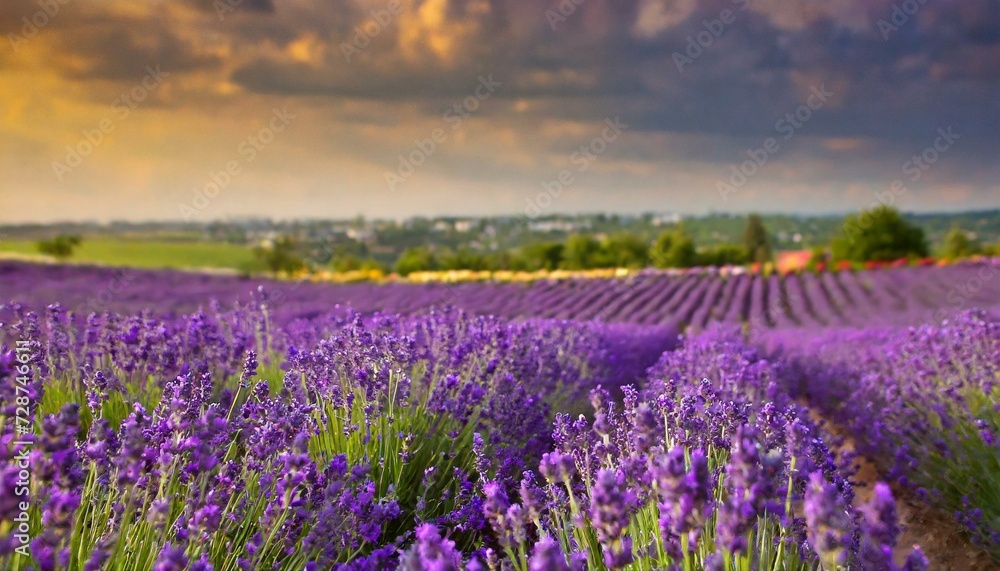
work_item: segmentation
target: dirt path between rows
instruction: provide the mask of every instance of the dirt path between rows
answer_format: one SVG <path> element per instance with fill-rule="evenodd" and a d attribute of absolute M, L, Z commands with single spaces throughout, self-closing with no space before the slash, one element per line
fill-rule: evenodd
<path fill-rule="evenodd" d="M 969 541 L 963 534 L 960 526 L 951 515 L 918 500 L 913 494 L 899 486 L 893 485 L 892 490 L 896 500 L 896 506 L 901 533 L 893 555 L 897 563 L 902 565 L 914 546 L 918 544 L 930 562 L 930 569 L 934 571 L 1000 571 L 1000 563 L 995 562 L 984 552 Z M 872 495 L 875 483 L 881 480 L 873 462 L 861 455 L 854 460 L 858 470 L 852 479 L 855 484 L 855 508 L 868 502 Z M 839 431 L 836 425 L 826 421 L 812 408 L 811 415 L 816 422 L 821 422 L 826 430 L 845 440 L 836 452 L 840 454 L 855 450 L 854 440 Z"/>
<path fill-rule="evenodd" d="M 1000 564 L 996 563 L 984 552 L 969 542 L 963 535 L 959 525 L 952 516 L 917 500 L 912 494 L 898 486 L 893 486 L 893 493 L 896 499 L 896 506 L 901 532 L 894 554 L 897 564 L 903 564 L 913 545 L 918 545 L 930 561 L 930 569 L 945 571 L 1000 571 Z M 856 461 L 859 471 L 854 477 L 856 497 L 854 506 L 858 507 L 868 502 L 873 492 L 874 485 L 880 478 L 872 462 L 860 456 Z"/>

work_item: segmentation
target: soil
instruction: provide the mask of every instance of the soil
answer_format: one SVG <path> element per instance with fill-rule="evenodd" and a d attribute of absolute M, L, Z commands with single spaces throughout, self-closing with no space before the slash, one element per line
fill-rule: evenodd
<path fill-rule="evenodd" d="M 994 561 L 983 551 L 970 543 L 953 517 L 914 498 L 912 494 L 898 486 L 893 488 L 901 532 L 894 554 L 897 564 L 902 565 L 914 546 L 918 544 L 930 563 L 930 569 L 944 571 L 1000 571 L 1000 564 Z M 854 477 L 856 497 L 855 501 L 856 507 L 866 503 L 873 493 L 874 484 L 880 479 L 874 465 L 865 458 L 857 458 L 856 463 L 860 469 Z"/>
<path fill-rule="evenodd" d="M 1000 564 L 975 545 L 964 535 L 960 526 L 951 515 L 918 500 L 908 491 L 898 486 L 893 486 L 893 494 L 896 499 L 896 507 L 901 533 L 893 555 L 898 565 L 902 565 L 911 552 L 914 545 L 918 545 L 930 562 L 930 569 L 934 571 L 1000 571 Z M 881 479 L 873 463 L 862 455 L 854 459 L 858 470 L 852 479 L 855 485 L 855 508 L 867 503 L 873 493 L 875 483 Z M 843 453 L 854 449 L 854 442 L 849 438 L 845 438 L 839 452 Z M 836 427 L 825 421 L 824 427 L 837 435 Z M 814 414 L 815 420 L 821 420 L 820 416 Z"/>

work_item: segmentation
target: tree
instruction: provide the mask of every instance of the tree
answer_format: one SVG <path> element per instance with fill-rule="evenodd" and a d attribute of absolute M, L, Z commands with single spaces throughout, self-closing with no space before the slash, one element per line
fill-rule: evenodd
<path fill-rule="evenodd" d="M 439 258 L 439 268 L 445 270 L 463 270 L 482 271 L 490 269 L 490 261 L 484 253 L 472 249 L 466 246 L 461 246 L 453 250 L 446 250 Z"/>
<path fill-rule="evenodd" d="M 982 246 L 976 241 L 970 238 L 966 232 L 958 228 L 954 228 L 945 236 L 943 254 L 946 259 L 954 259 L 963 258 L 982 253 L 983 251 Z"/>
<path fill-rule="evenodd" d="M 334 256 L 331 263 L 334 271 L 341 273 L 360 270 L 361 268 L 361 259 L 351 254 Z"/>
<path fill-rule="evenodd" d="M 519 259 L 516 265 L 519 269 L 530 270 L 553 270 L 558 268 L 562 264 L 565 247 L 563 244 L 556 242 L 543 242 L 541 243 L 530 244 L 521 248 Z"/>
<path fill-rule="evenodd" d="M 743 235 L 743 243 L 750 261 L 754 263 L 765 263 L 772 260 L 772 249 L 769 237 L 760 214 L 751 214 L 748 219 L 748 222 Z"/>
<path fill-rule="evenodd" d="M 81 243 L 81 237 L 73 235 L 59 235 L 51 240 L 45 240 L 38 242 L 37 247 L 41 253 L 57 258 L 59 260 L 65 260 L 72 256 L 75 250 Z"/>
<path fill-rule="evenodd" d="M 749 257 L 745 248 L 734 244 L 723 244 L 712 248 L 708 248 L 697 254 L 698 265 L 705 266 L 716 266 L 741 265 L 745 264 L 749 261 Z"/>
<path fill-rule="evenodd" d="M 275 276 L 282 272 L 289 274 L 299 271 L 305 267 L 305 263 L 296 253 L 296 245 L 291 237 L 285 236 L 276 239 L 270 245 L 257 247 L 255 251 L 255 256 Z"/>
<path fill-rule="evenodd" d="M 378 270 L 384 272 L 386 271 L 385 266 L 375 259 L 370 257 L 361 257 L 351 254 L 347 254 L 334 257 L 331 263 L 331 267 L 335 272 L 342 273 L 357 271 L 367 271 Z"/>
<path fill-rule="evenodd" d="M 669 252 L 672 247 L 675 233 L 672 231 L 664 231 L 657 237 L 649 251 L 650 261 L 650 265 L 657 268 L 666 268 L 670 266 L 667 265 Z"/>
<path fill-rule="evenodd" d="M 876 208 L 845 217 L 841 230 L 832 243 L 832 257 L 834 261 L 846 260 L 854 262 L 879 261 L 890 261 L 911 257 L 925 257 L 929 255 L 929 247 L 923 229 L 907 222 L 896 209 L 885 206 L 881 206 Z"/>
<path fill-rule="evenodd" d="M 563 256 L 562 266 L 566 269 L 575 270 L 588 269 L 601 266 L 602 250 L 601 245 L 593 236 L 577 234 L 571 236 L 567 239 Z"/>
<path fill-rule="evenodd" d="M 682 228 L 662 232 L 656 240 L 650 252 L 650 258 L 654 267 L 661 268 L 681 268 L 694 267 L 698 262 L 696 249 L 693 241 Z"/>
<path fill-rule="evenodd" d="M 607 266 L 619 268 L 638 268 L 643 267 L 647 264 L 649 256 L 649 247 L 647 243 L 633 234 L 627 233 L 621 233 L 610 236 L 603 245 L 604 253 L 602 262 Z"/>
<path fill-rule="evenodd" d="M 433 253 L 427 247 L 422 246 L 414 248 L 410 248 L 404 251 L 397 260 L 395 266 L 396 272 L 403 276 L 406 276 L 414 272 L 433 271 L 438 268 L 438 263 Z"/>

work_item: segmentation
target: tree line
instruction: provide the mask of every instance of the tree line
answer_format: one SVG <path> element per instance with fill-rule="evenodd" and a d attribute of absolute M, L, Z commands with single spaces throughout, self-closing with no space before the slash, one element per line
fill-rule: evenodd
<path fill-rule="evenodd" d="M 392 272 L 405 276 L 415 272 L 456 270 L 495 271 L 583 270 L 609 268 L 684 268 L 768 263 L 774 260 L 773 240 L 759 214 L 750 214 L 739 243 L 698 246 L 681 222 L 670 226 L 650 241 L 627 231 L 603 235 L 583 233 L 570 235 L 565 240 L 535 242 L 515 248 L 489 251 L 463 246 L 451 248 L 412 247 L 402 251 L 391 266 L 369 257 L 346 251 L 332 251 L 320 256 L 310 253 L 314 246 L 283 236 L 254 248 L 255 262 L 243 271 L 251 273 L 293 274 L 302 271 L 329 269 L 339 272 L 363 271 Z M 931 247 L 924 231 L 891 207 L 882 206 L 845 217 L 837 235 L 829 245 L 815 248 L 809 265 L 844 262 L 859 263 L 925 258 L 931 255 Z M 935 253 L 941 258 L 955 259 L 976 255 L 1000 255 L 1000 246 L 979 244 L 965 229 L 953 228 Z M 60 235 L 37 243 L 38 251 L 60 260 L 69 259 L 83 242 L 79 236 Z"/>
<path fill-rule="evenodd" d="M 666 230 L 650 243 L 632 234 L 621 233 L 600 237 L 587 234 L 570 235 L 565 241 L 538 242 L 512 251 L 486 252 L 466 249 L 435 251 L 425 247 L 407 249 L 398 259 L 393 270 L 402 275 L 420 271 L 451 270 L 579 270 L 609 268 L 684 268 L 768 263 L 774 260 L 773 241 L 759 214 L 750 214 L 740 243 L 699 247 L 680 223 Z M 882 206 L 845 217 L 835 238 L 828 245 L 815 248 L 810 264 L 815 268 L 820 262 L 840 263 L 889 262 L 904 259 L 919 259 L 931 256 L 932 249 L 923 229 L 907 220 L 894 208 Z M 953 227 L 937 251 L 938 257 L 951 260 L 977 255 L 1000 255 L 1000 245 L 982 245 L 962 229 Z"/>
<path fill-rule="evenodd" d="M 587 234 L 574 234 L 561 241 L 535 242 L 510 251 L 479 251 L 466 248 L 438 251 L 425 247 L 410 248 L 402 253 L 393 270 L 402 275 L 420 271 L 463 270 L 485 271 L 581 270 L 608 268 L 687 268 L 701 266 L 738 265 L 772 260 L 772 251 L 769 238 L 759 216 L 753 215 L 749 220 L 742 244 L 727 244 L 698 248 L 681 223 L 666 230 L 650 243 L 633 234 L 624 232 L 603 236 Z"/>

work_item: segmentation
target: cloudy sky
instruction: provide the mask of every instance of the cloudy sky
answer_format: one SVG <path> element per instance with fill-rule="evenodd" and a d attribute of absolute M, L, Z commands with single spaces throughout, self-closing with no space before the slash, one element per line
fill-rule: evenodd
<path fill-rule="evenodd" d="M 276 218 L 519 213 L 533 203 L 546 212 L 734 211 L 842 212 L 864 208 L 899 179 L 893 204 L 907 211 L 1000 207 L 1000 2 L 989 0 L 575 0 L 2 0 L 0 18 L 0 221 L 220 218 L 267 215 Z"/>

